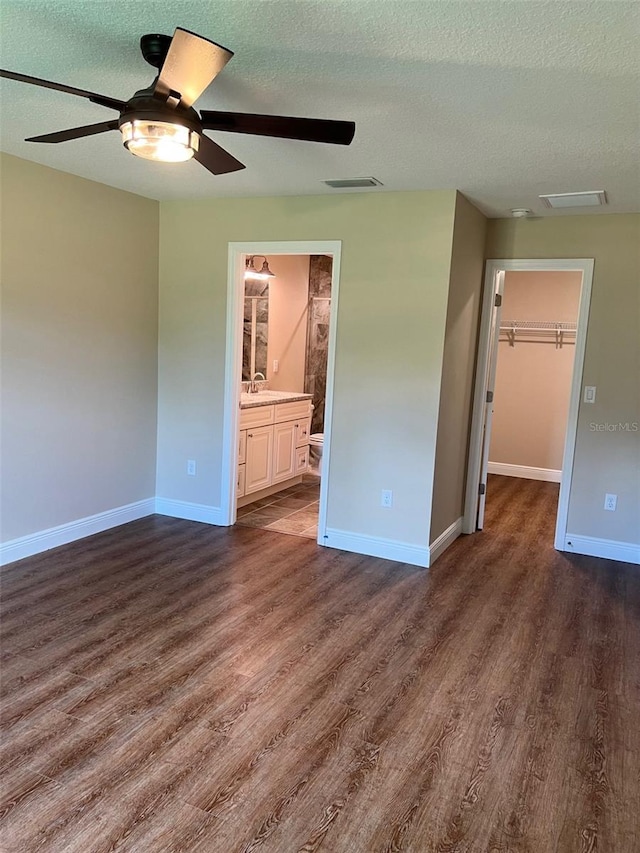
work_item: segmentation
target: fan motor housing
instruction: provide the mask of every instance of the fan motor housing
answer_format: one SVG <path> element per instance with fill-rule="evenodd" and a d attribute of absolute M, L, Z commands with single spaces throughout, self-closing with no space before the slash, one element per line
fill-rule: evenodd
<path fill-rule="evenodd" d="M 118 127 L 121 127 L 124 123 L 142 119 L 146 121 L 159 121 L 182 125 L 199 134 L 202 134 L 202 124 L 198 114 L 193 108 L 173 108 L 165 106 L 162 100 L 153 96 L 152 89 L 146 89 L 138 92 L 129 100 L 119 118 Z"/>
<path fill-rule="evenodd" d="M 162 67 L 172 41 L 172 37 L 164 34 L 144 34 L 140 40 L 140 46 L 143 57 L 147 63 L 158 69 Z"/>

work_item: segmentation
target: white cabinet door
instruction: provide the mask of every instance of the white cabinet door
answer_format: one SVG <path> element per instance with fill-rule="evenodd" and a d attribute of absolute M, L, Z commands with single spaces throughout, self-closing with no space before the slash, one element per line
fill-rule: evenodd
<path fill-rule="evenodd" d="M 245 480 L 246 468 L 245 464 L 238 465 L 237 490 L 236 497 L 243 497 L 245 493 Z"/>
<path fill-rule="evenodd" d="M 272 478 L 272 482 L 277 483 L 288 479 L 294 476 L 295 472 L 295 457 L 297 426 L 297 422 L 292 421 L 283 423 L 276 423 L 273 428 L 274 432 L 274 445 Z"/>
<path fill-rule="evenodd" d="M 247 429 L 245 485 L 245 495 L 267 487 L 271 482 L 273 447 L 273 425 Z"/>
<path fill-rule="evenodd" d="M 247 430 L 241 430 L 239 433 L 239 443 L 238 464 L 244 464 L 246 461 L 246 446 Z"/>
<path fill-rule="evenodd" d="M 297 475 L 303 473 L 308 470 L 309 452 L 309 446 L 307 445 L 296 449 L 296 467 L 295 474 Z"/>

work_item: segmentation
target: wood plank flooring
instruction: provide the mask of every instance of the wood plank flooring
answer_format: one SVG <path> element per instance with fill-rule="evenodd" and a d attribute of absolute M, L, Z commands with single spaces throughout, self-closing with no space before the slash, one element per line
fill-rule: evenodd
<path fill-rule="evenodd" d="M 156 515 L 7 567 L 2 576 L 2 645 L 1 846 L 8 853 L 89 853 L 268 852 L 393 853 L 631 853 L 640 849 L 640 570 L 637 566 L 559 554 L 552 547 L 557 485 L 493 476 L 490 485 L 485 532 L 458 540 L 430 570 L 320 548 L 310 540 L 239 526 L 227 530 Z"/>

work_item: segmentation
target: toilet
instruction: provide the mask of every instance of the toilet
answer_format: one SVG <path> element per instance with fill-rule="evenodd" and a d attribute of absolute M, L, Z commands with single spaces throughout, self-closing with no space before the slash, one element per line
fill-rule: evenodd
<path fill-rule="evenodd" d="M 310 463 L 311 473 L 315 473 L 321 477 L 322 466 L 323 433 L 311 434 L 309 441 L 310 449 Z"/>

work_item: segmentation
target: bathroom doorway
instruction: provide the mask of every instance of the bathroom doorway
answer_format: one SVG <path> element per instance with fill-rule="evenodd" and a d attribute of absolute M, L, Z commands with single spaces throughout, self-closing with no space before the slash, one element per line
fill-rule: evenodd
<path fill-rule="evenodd" d="M 593 265 L 591 259 L 535 260 L 488 261 L 479 344 L 463 532 L 470 533 L 483 529 L 485 504 L 492 494 L 507 494 L 503 486 L 535 489 L 531 481 L 538 481 L 549 506 L 557 504 L 555 546 L 559 550 L 572 550 L 566 535 L 568 507 L 574 453 Z"/>
<path fill-rule="evenodd" d="M 222 507 L 230 524 L 249 526 L 316 539 L 322 545 L 324 540 L 330 467 L 331 422 L 340 250 L 340 242 L 229 244 L 229 271 L 225 405 L 225 472 L 229 481 L 223 485 L 223 499 L 228 494 L 228 504 Z"/>
<path fill-rule="evenodd" d="M 327 254 L 301 255 L 272 254 L 268 256 L 245 255 L 243 343 L 237 506 L 236 524 L 317 539 L 324 431 L 328 337 L 330 326 L 331 287 L 333 259 Z M 266 415 L 269 409 L 274 422 L 259 433 L 254 429 L 261 414 Z M 265 485 L 270 472 L 272 483 Z"/>

